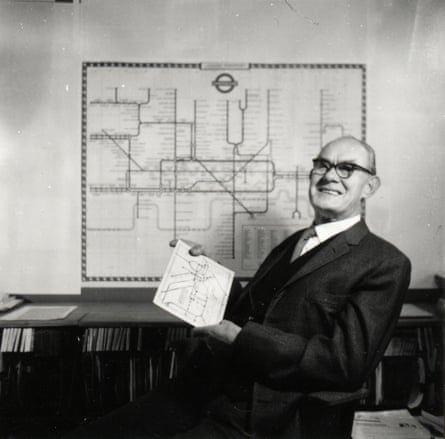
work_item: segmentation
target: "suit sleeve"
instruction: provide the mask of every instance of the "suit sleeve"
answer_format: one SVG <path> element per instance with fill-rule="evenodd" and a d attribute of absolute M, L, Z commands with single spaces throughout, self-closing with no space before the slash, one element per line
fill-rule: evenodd
<path fill-rule="evenodd" d="M 410 274 L 410 262 L 405 256 L 401 256 L 383 261 L 376 267 L 350 291 L 345 305 L 338 313 L 335 318 L 332 331 L 328 333 L 318 333 L 308 337 L 293 333 L 284 332 L 278 329 L 252 322 L 247 323 L 235 340 L 233 346 L 234 359 L 240 368 L 246 368 L 256 382 L 277 390 L 300 391 L 339 390 L 345 391 L 358 389 L 376 365 L 383 354 L 399 316 L 404 296 L 409 284 Z"/>

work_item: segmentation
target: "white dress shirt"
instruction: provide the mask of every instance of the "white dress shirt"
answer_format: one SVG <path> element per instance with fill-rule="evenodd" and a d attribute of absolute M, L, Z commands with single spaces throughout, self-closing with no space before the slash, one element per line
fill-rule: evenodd
<path fill-rule="evenodd" d="M 316 236 L 309 238 L 302 250 L 300 256 L 312 249 L 323 242 L 336 235 L 348 229 L 360 221 L 361 217 L 360 215 L 356 215 L 356 216 L 342 220 L 330 222 L 325 223 L 314 226 L 316 234 Z"/>

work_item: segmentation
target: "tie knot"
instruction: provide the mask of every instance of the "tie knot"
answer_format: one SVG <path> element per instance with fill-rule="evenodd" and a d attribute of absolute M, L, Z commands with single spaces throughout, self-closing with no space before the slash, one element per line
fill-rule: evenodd
<path fill-rule="evenodd" d="M 309 239 L 317 236 L 315 228 L 312 226 L 303 231 L 301 239 L 305 240 L 305 241 L 309 240 Z"/>
<path fill-rule="evenodd" d="M 303 251 L 311 238 L 313 238 L 317 236 L 315 229 L 313 226 L 311 226 L 303 231 L 295 247 L 293 254 L 291 258 L 291 261 L 295 260 L 298 257 L 303 254 Z"/>

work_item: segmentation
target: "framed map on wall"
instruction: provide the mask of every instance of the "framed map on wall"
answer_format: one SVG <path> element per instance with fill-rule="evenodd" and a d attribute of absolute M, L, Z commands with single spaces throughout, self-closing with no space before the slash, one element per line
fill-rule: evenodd
<path fill-rule="evenodd" d="M 271 249 L 298 228 L 311 222 L 312 214 L 307 195 L 311 160 L 326 142 L 347 133 L 366 140 L 366 67 L 360 64 L 245 64 L 84 62 L 82 72 L 82 279 L 84 286 L 91 282 L 159 282 L 170 257 L 169 240 L 180 238 L 201 243 L 207 250 L 208 255 L 234 271 L 240 278 L 249 278 Z"/>

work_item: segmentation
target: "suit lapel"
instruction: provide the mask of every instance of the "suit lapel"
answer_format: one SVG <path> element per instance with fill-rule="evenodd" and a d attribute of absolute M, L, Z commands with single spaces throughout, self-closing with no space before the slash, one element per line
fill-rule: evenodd
<path fill-rule="evenodd" d="M 350 251 L 351 246 L 357 245 L 361 240 L 369 231 L 366 225 L 363 221 L 361 221 L 349 229 L 335 236 L 322 248 L 312 257 L 307 260 L 286 283 L 283 287 L 284 288 L 302 277 L 314 272 L 323 266 L 335 260 Z"/>
<path fill-rule="evenodd" d="M 298 231 L 292 235 L 284 242 L 282 244 L 274 257 L 267 261 L 263 267 L 259 270 L 254 278 L 249 284 L 249 289 L 253 290 L 256 285 L 265 277 L 276 264 L 282 261 L 284 254 L 288 251 L 290 246 L 294 247 L 304 230 L 304 229 Z"/>

